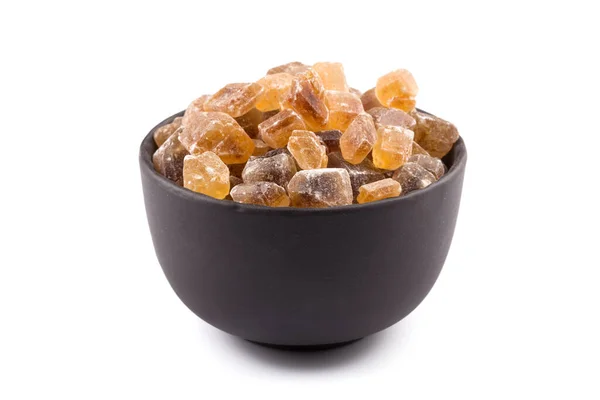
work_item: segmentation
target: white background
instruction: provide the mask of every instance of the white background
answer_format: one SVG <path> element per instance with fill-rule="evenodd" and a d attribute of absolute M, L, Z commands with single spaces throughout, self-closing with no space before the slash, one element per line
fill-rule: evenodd
<path fill-rule="evenodd" d="M 598 14 L 596 2 L 371 1 L 361 2 L 287 1 L 209 2 L 125 2 L 3 1 L 0 6 L 0 178 L 0 399 L 30 399 L 369 398 L 440 399 L 599 399 L 600 360 L 598 225 L 600 66 L 598 59 Z M 462 204 L 453 245 L 442 273 L 433 291 L 415 312 L 394 327 L 341 350 L 317 354 L 288 354 L 257 347 L 224 334 L 196 318 L 173 294 L 155 258 L 145 218 L 137 161 L 138 143 L 158 121 L 184 108 L 191 100 L 231 82 L 256 80 L 272 66 L 292 61 L 343 61 L 350 85 L 366 91 L 380 75 L 400 67 L 411 69 L 420 87 L 418 105 L 456 123 L 467 144 L 469 157 Z"/>

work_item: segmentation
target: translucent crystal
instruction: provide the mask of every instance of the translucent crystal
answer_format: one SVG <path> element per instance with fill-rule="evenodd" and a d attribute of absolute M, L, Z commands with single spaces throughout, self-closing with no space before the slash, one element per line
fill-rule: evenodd
<path fill-rule="evenodd" d="M 374 107 L 367 112 L 372 116 L 376 126 L 385 125 L 398 126 L 406 128 L 413 130 L 416 124 L 416 120 L 407 113 L 402 110 L 398 109 L 382 107 Z"/>
<path fill-rule="evenodd" d="M 326 130 L 324 131 L 316 132 L 316 134 L 323 142 L 327 148 L 327 153 L 336 152 L 340 152 L 340 139 L 342 135 L 342 132 L 338 130 Z"/>
<path fill-rule="evenodd" d="M 352 204 L 352 189 L 350 179 L 347 171 L 339 168 L 324 168 L 312 170 L 303 170 L 296 173 L 288 185 L 288 191 L 293 207 L 317 208 L 348 205 Z"/>
<path fill-rule="evenodd" d="M 184 125 L 186 124 L 193 114 L 205 111 L 204 109 L 204 105 L 211 96 L 209 95 L 203 95 L 191 102 L 185 111 L 183 116 L 182 123 Z"/>
<path fill-rule="evenodd" d="M 320 143 L 320 138 L 311 131 L 303 130 L 294 130 L 288 141 L 287 147 L 301 169 L 309 169 L 326 168 L 328 160 L 326 146 Z"/>
<path fill-rule="evenodd" d="M 286 73 L 294 75 L 301 73 L 309 69 L 309 66 L 297 61 L 296 62 L 292 62 L 275 67 L 268 70 L 267 75 L 270 75 L 280 73 Z"/>
<path fill-rule="evenodd" d="M 444 175 L 445 171 L 445 167 L 441 159 L 434 157 L 426 155 L 420 154 L 413 154 L 408 160 L 408 162 L 413 162 L 418 164 L 433 174 L 436 178 L 436 180 L 440 178 Z"/>
<path fill-rule="evenodd" d="M 359 97 L 359 99 L 362 95 L 362 92 L 359 90 L 355 88 L 350 87 L 349 90 L 349 92 Z"/>
<path fill-rule="evenodd" d="M 420 165 L 413 162 L 408 162 L 396 171 L 394 173 L 392 178 L 400 183 L 402 187 L 402 194 L 406 194 L 412 191 L 425 188 L 436 181 L 435 176 Z"/>
<path fill-rule="evenodd" d="M 380 77 L 377 81 L 375 93 L 377 98 L 381 104 L 387 107 L 391 107 L 401 109 L 407 112 L 413 111 L 416 103 L 415 98 L 418 92 L 418 87 L 412 75 L 408 70 L 402 69 L 398 69 Z"/>
<path fill-rule="evenodd" d="M 256 182 L 254 183 L 243 183 L 238 185 L 231 189 L 230 195 L 234 201 L 240 203 L 276 207 L 286 207 L 290 205 L 290 200 L 284 188 L 272 182 Z"/>
<path fill-rule="evenodd" d="M 269 153 L 262 157 L 251 157 L 246 164 L 241 176 L 245 183 L 251 183 L 264 181 L 273 182 L 281 186 L 286 187 L 288 183 L 297 171 L 296 163 L 291 155 L 287 152 L 281 152 L 274 154 Z"/>
<path fill-rule="evenodd" d="M 179 136 L 181 142 L 191 154 L 200 154 L 207 151 L 211 151 L 218 155 L 227 164 L 234 164 L 246 162 L 254 150 L 254 143 L 252 140 L 234 119 L 225 113 L 217 112 L 199 112 L 190 115 L 190 118 L 186 124 L 182 126 L 183 130 Z"/>
<path fill-rule="evenodd" d="M 347 92 L 327 90 L 325 93 L 325 103 L 329 111 L 329 120 L 327 124 L 327 129 L 335 129 L 345 131 L 355 117 L 364 111 L 360 98 L 351 93 Z"/>
<path fill-rule="evenodd" d="M 354 164 L 347 162 L 339 152 L 335 152 L 328 155 L 328 167 L 333 168 L 344 168 L 348 173 L 350 178 L 354 199 L 358 195 L 360 187 L 368 183 L 384 179 L 385 178 L 384 171 L 375 167 L 371 160 L 365 158 L 360 164 Z"/>
<path fill-rule="evenodd" d="M 256 138 L 259 132 L 258 125 L 264 121 L 264 113 L 260 111 L 253 107 L 250 111 L 243 115 L 235 118 L 238 123 L 251 138 Z"/>
<path fill-rule="evenodd" d="M 365 203 L 399 196 L 402 189 L 399 182 L 391 178 L 388 178 L 374 182 L 369 183 L 360 187 L 357 199 L 357 203 Z"/>
<path fill-rule="evenodd" d="M 324 130 L 329 118 L 329 113 L 324 101 L 324 91 L 322 83 L 319 77 L 310 69 L 295 77 L 288 93 L 282 100 L 281 104 L 282 108 L 294 110 L 303 120 L 309 129 L 316 131 Z"/>
<path fill-rule="evenodd" d="M 428 152 L 432 156 L 440 158 L 444 157 L 452 148 L 454 143 L 458 140 L 459 136 L 457 128 L 449 122 L 427 113 L 421 111 L 415 110 L 411 114 L 416 121 L 415 134 L 415 141 Z"/>
<path fill-rule="evenodd" d="M 281 100 L 285 94 L 289 91 L 294 76 L 287 73 L 277 73 L 275 74 L 267 75 L 256 82 L 263 88 L 262 93 L 257 98 L 255 107 L 261 111 L 270 111 L 279 109 Z"/>
<path fill-rule="evenodd" d="M 271 148 L 263 141 L 259 139 L 252 139 L 254 143 L 255 147 L 254 149 L 253 156 L 262 156 L 266 154 L 267 152 L 271 150 Z"/>
<path fill-rule="evenodd" d="M 204 111 L 224 112 L 233 117 L 238 117 L 243 115 L 250 111 L 255 106 L 257 98 L 261 93 L 263 89 L 258 83 L 233 83 L 225 86 L 209 98 L 204 105 Z"/>
<path fill-rule="evenodd" d="M 346 80 L 343 67 L 341 63 L 333 62 L 318 62 L 312 67 L 322 80 L 325 90 L 330 90 L 348 92 L 349 89 Z"/>
<path fill-rule="evenodd" d="M 273 148 L 281 148 L 286 146 L 290 136 L 294 130 L 303 130 L 307 128 L 305 124 L 298 114 L 290 110 L 284 110 L 261 123 L 258 127 L 261 139 L 268 145 Z"/>
<path fill-rule="evenodd" d="M 185 147 L 180 142 L 178 136 L 182 129 L 183 128 L 179 128 L 157 149 L 153 155 L 153 163 L 156 171 L 170 180 L 181 186 L 183 185 L 183 169 L 184 159 L 189 153 Z"/>
<path fill-rule="evenodd" d="M 382 125 L 377 130 L 377 140 L 373 148 L 373 161 L 376 167 L 389 170 L 395 170 L 405 163 L 412 154 L 412 146 L 414 134 L 411 130 L 405 128 L 394 126 L 388 126 Z"/>
<path fill-rule="evenodd" d="M 429 153 L 425 150 L 415 141 L 413 141 L 412 152 L 413 155 L 418 154 L 429 155 Z"/>
<path fill-rule="evenodd" d="M 230 187 L 230 182 L 229 169 L 214 152 L 205 152 L 200 154 L 186 156 L 184 160 L 183 174 L 184 186 L 189 189 L 218 199 L 223 199 L 228 195 Z"/>
<path fill-rule="evenodd" d="M 371 150 L 377 139 L 377 135 L 373 119 L 368 113 L 361 113 L 354 119 L 340 138 L 340 148 L 344 159 L 354 164 L 358 164 L 364 160 Z"/>
<path fill-rule="evenodd" d="M 155 142 L 159 147 L 178 129 L 181 125 L 182 117 L 177 117 L 170 123 L 162 126 L 155 130 L 153 137 L 154 137 Z"/>
<path fill-rule="evenodd" d="M 375 92 L 375 88 L 373 88 L 363 93 L 361 97 L 361 101 L 363 105 L 364 110 L 367 111 L 375 107 L 382 107 L 382 105 L 377 98 Z"/>

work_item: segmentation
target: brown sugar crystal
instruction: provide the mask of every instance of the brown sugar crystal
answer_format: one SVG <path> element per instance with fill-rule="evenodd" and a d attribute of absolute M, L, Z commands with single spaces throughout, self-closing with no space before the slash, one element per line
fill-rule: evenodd
<path fill-rule="evenodd" d="M 269 146 L 273 148 L 281 148 L 286 146 L 289 138 L 294 130 L 303 130 L 307 128 L 304 122 L 297 113 L 291 110 L 283 110 L 270 118 L 258 125 L 260 138 Z"/>
<path fill-rule="evenodd" d="M 292 62 L 275 67 L 272 68 L 267 71 L 267 75 L 270 75 L 280 73 L 286 73 L 294 75 L 304 72 L 310 68 L 309 66 L 297 61 L 296 62 Z"/>
<path fill-rule="evenodd" d="M 296 164 L 291 154 L 286 151 L 278 152 L 274 151 L 268 153 L 264 156 L 260 157 L 251 157 L 244 167 L 241 177 L 245 183 L 251 183 L 264 181 L 273 182 L 285 188 L 291 179 L 297 171 Z"/>
<path fill-rule="evenodd" d="M 265 118 L 265 114 L 257 109 L 253 107 L 249 112 L 239 117 L 234 118 L 242 128 L 247 133 L 249 137 L 255 138 L 259 135 L 258 125 L 263 122 Z"/>
<path fill-rule="evenodd" d="M 320 141 L 319 137 L 310 131 L 304 130 L 295 130 L 290 137 L 287 146 L 287 148 L 294 158 L 301 169 L 315 169 L 327 167 L 327 163 L 328 161 L 326 147 Z"/>
<path fill-rule="evenodd" d="M 445 167 L 441 159 L 427 155 L 419 154 L 413 154 L 408 160 L 408 162 L 413 162 L 421 166 L 430 172 L 435 176 L 437 180 L 443 176 L 445 172 Z"/>
<path fill-rule="evenodd" d="M 327 124 L 327 129 L 333 129 L 345 131 L 357 115 L 364 111 L 360 98 L 353 94 L 352 93 L 339 91 L 327 90 L 325 93 L 325 103 L 329 111 L 329 120 Z"/>
<path fill-rule="evenodd" d="M 239 117 L 247 113 L 255 106 L 257 98 L 262 92 L 262 87 L 256 83 L 233 83 L 225 86 L 209 98 L 204 105 L 204 111 L 222 112 L 234 117 Z"/>
<path fill-rule="evenodd" d="M 284 96 L 289 90 L 294 77 L 293 75 L 286 73 L 277 73 L 275 74 L 267 75 L 256 82 L 263 88 L 261 93 L 257 98 L 255 107 L 259 110 L 264 112 L 280 109 L 280 103 Z"/>
<path fill-rule="evenodd" d="M 322 80 L 325 90 L 330 90 L 348 92 L 349 90 L 346 80 L 343 65 L 337 62 L 318 62 L 312 67 Z"/>
<path fill-rule="evenodd" d="M 416 126 L 414 131 L 415 135 L 415 141 L 432 156 L 440 158 L 444 157 L 452 148 L 454 144 L 459 138 L 459 134 L 457 128 L 451 123 L 435 116 L 421 111 L 415 110 L 410 114 L 416 119 Z"/>
<path fill-rule="evenodd" d="M 340 139 L 342 135 L 342 132 L 338 130 L 324 130 L 326 131 L 315 132 L 317 136 L 321 139 L 327 148 L 327 153 L 338 152 L 340 151 Z"/>
<path fill-rule="evenodd" d="M 159 147 L 178 129 L 181 125 L 182 121 L 182 117 L 177 117 L 170 123 L 162 126 L 155 130 L 153 135 L 155 142 Z"/>
<path fill-rule="evenodd" d="M 412 146 L 414 134 L 411 130 L 405 128 L 394 126 L 380 126 L 377 130 L 377 140 L 373 148 L 373 161 L 376 167 L 388 170 L 395 170 L 404 164 L 412 154 Z"/>
<path fill-rule="evenodd" d="M 352 189 L 349 176 L 346 170 L 338 168 L 323 168 L 312 170 L 303 170 L 296 173 L 288 185 L 288 192 L 293 207 L 314 208 L 318 208 L 349 205 L 353 202 Z"/>
<path fill-rule="evenodd" d="M 362 104 L 365 111 L 368 111 L 373 108 L 378 107 L 382 107 L 382 105 L 377 98 L 375 92 L 375 88 L 372 88 L 362 94 L 361 99 Z"/>
<path fill-rule="evenodd" d="M 192 116 L 193 114 L 205 111 L 204 109 L 204 105 L 211 96 L 209 95 L 203 95 L 191 102 L 187 108 L 184 113 L 182 121 L 182 125 L 185 125 Z"/>
<path fill-rule="evenodd" d="M 376 127 L 384 125 L 398 126 L 413 130 L 416 124 L 415 119 L 405 112 L 399 109 L 388 108 L 384 107 L 374 107 L 367 111 L 372 116 L 375 123 Z"/>
<path fill-rule="evenodd" d="M 366 158 L 359 164 L 352 164 L 345 160 L 340 152 L 336 152 L 328 154 L 328 167 L 335 168 L 344 168 L 348 173 L 350 178 L 354 199 L 358 195 L 360 186 L 376 181 L 381 180 L 385 178 L 384 171 L 375 167 L 372 161 Z"/>
<path fill-rule="evenodd" d="M 377 134 L 372 117 L 367 113 L 361 113 L 352 121 L 346 130 L 342 135 L 340 139 L 340 148 L 344 159 L 353 164 L 357 164 L 363 161 L 367 156 L 373 147 L 377 139 Z"/>
<path fill-rule="evenodd" d="M 289 91 L 282 101 L 281 106 L 286 109 L 292 109 L 301 117 L 309 129 L 316 131 L 325 130 L 329 117 L 329 112 L 324 101 L 324 91 L 322 83 L 319 77 L 312 70 L 308 70 L 294 78 Z"/>
<path fill-rule="evenodd" d="M 183 128 L 179 128 L 159 147 L 153 155 L 153 163 L 156 171 L 168 179 L 174 182 L 179 186 L 183 186 L 183 173 L 182 173 L 185 156 L 189 154 L 189 153 L 179 140 L 179 134 Z"/>
<path fill-rule="evenodd" d="M 418 87 L 414 78 L 408 70 L 402 69 L 398 69 L 378 78 L 375 90 L 376 97 L 383 106 L 397 108 L 407 112 L 413 111 L 416 103 L 415 98 L 418 92 Z"/>
<path fill-rule="evenodd" d="M 179 136 L 181 142 L 191 154 L 200 154 L 207 151 L 211 151 L 218 155 L 227 164 L 236 164 L 246 162 L 253 152 L 255 146 L 253 141 L 233 118 L 225 113 L 217 112 L 199 112 L 190 116 L 190 119 L 187 124 L 183 126 L 183 130 Z"/>
<path fill-rule="evenodd" d="M 259 139 L 252 139 L 254 143 L 255 146 L 254 151 L 252 155 L 255 156 L 262 156 L 266 154 L 267 152 L 271 150 L 271 148 L 263 141 Z"/>
<path fill-rule="evenodd" d="M 357 203 L 365 203 L 399 196 L 402 190 L 400 183 L 393 179 L 387 178 L 385 179 L 366 184 L 360 187 L 357 199 Z"/>
<path fill-rule="evenodd" d="M 233 201 L 240 203 L 276 207 L 286 207 L 290 205 L 290 200 L 284 188 L 272 182 L 257 182 L 253 183 L 243 183 L 232 188 L 230 194 Z"/>
<path fill-rule="evenodd" d="M 402 187 L 402 194 L 406 194 L 416 190 L 422 189 L 430 185 L 436 181 L 435 176 L 420 165 L 413 162 L 408 162 L 396 171 L 393 174 L 392 178 L 400 183 Z"/>
<path fill-rule="evenodd" d="M 214 152 L 205 152 L 200 154 L 186 156 L 184 160 L 183 175 L 184 185 L 187 189 L 219 199 L 223 199 L 228 195 L 230 187 L 230 182 L 229 169 Z"/>

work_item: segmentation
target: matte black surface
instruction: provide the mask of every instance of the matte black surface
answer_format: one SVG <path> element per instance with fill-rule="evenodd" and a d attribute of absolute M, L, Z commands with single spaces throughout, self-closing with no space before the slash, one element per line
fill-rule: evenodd
<path fill-rule="evenodd" d="M 464 143 L 461 138 L 444 160 L 450 170 L 436 184 L 403 197 L 360 205 L 320 209 L 268 208 L 218 200 L 180 188 L 154 171 L 150 157 L 156 148 L 152 134 L 156 126 L 141 143 L 140 163 L 147 216 L 157 257 L 171 286 L 183 302 L 202 319 L 221 330 L 248 340 L 276 346 L 320 346 L 353 341 L 384 329 L 398 322 L 416 308 L 433 286 L 441 270 L 451 243 L 457 217 L 467 156 Z M 162 122 L 159 126 L 183 114 L 179 113 Z"/>

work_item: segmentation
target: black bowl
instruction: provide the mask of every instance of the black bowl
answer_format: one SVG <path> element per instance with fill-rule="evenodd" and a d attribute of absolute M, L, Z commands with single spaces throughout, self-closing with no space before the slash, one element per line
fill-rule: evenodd
<path fill-rule="evenodd" d="M 230 334 L 252 341 L 273 346 L 308 348 L 333 346 L 353 341 L 382 330 L 400 321 L 416 308 L 432 288 L 442 268 L 450 246 L 458 213 L 467 155 L 464 143 L 461 138 L 444 160 L 450 170 L 435 184 L 402 197 L 365 204 L 321 209 L 273 208 L 240 204 L 211 198 L 179 187 L 154 171 L 151 158 L 156 146 L 153 140 L 153 131 L 182 113 L 164 120 L 148 134 L 141 145 L 140 164 L 147 217 L 157 257 L 170 284 L 183 303 L 206 322 Z"/>

